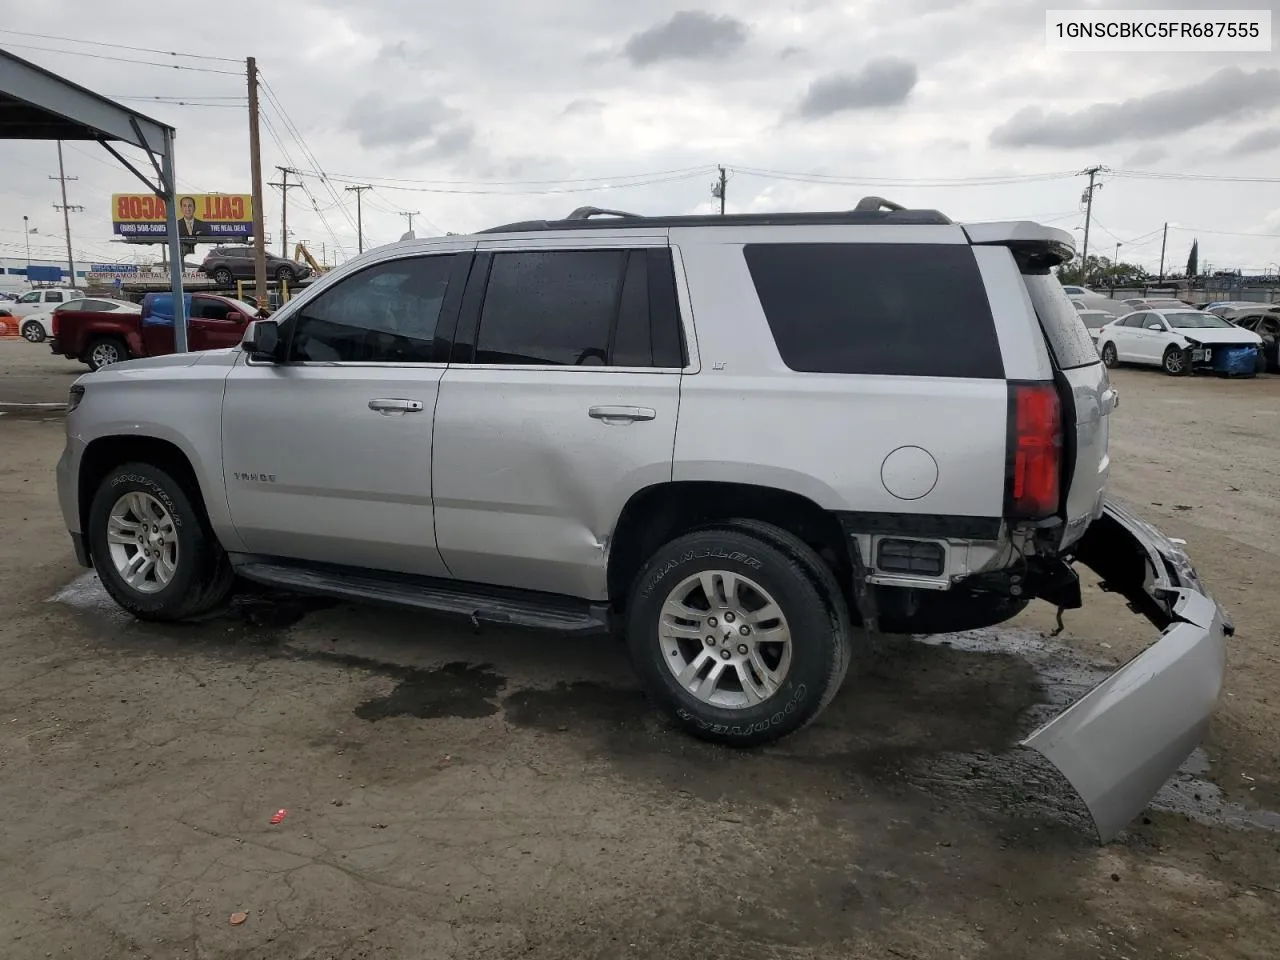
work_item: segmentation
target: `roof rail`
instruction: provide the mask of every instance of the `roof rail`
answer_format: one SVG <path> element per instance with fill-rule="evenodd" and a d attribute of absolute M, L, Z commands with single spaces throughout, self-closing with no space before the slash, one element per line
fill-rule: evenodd
<path fill-rule="evenodd" d="M 616 217 L 638 219 L 641 215 L 628 212 L 591 206 L 584 206 L 573 210 L 566 219 L 570 221 L 587 220 L 596 216 L 612 216 Z"/>
<path fill-rule="evenodd" d="M 854 208 L 855 211 L 877 211 L 881 210 L 896 211 L 902 211 L 908 209 L 901 205 L 877 196 L 868 196 L 861 199 Z"/>

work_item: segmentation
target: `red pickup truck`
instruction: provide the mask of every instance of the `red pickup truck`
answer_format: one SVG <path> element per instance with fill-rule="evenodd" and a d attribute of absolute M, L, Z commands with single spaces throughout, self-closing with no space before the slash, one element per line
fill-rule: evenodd
<path fill-rule="evenodd" d="M 173 294 L 147 294 L 141 313 L 70 311 L 55 312 L 52 316 L 53 334 L 50 344 L 53 353 L 86 363 L 91 370 L 128 359 L 174 353 Z M 209 294 L 187 294 L 184 298 L 186 305 L 189 350 L 196 351 L 234 346 L 240 343 L 249 322 L 256 317 L 256 308 L 237 299 Z"/>

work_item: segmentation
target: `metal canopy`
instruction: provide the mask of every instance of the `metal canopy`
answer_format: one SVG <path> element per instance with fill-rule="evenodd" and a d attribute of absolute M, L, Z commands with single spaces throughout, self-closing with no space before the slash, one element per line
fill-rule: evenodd
<path fill-rule="evenodd" d="M 97 141 L 166 203 L 172 287 L 174 295 L 175 348 L 179 353 L 187 350 L 187 333 L 182 284 L 182 257 L 178 234 L 176 184 L 173 157 L 174 129 L 5 51 L 0 49 L 0 139 Z M 112 142 L 125 143 L 145 150 L 150 160 L 156 179 L 142 173 L 112 146 Z"/>

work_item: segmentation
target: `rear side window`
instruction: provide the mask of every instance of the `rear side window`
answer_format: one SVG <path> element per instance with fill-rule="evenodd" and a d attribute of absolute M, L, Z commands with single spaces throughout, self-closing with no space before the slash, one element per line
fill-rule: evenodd
<path fill-rule="evenodd" d="M 474 362 L 479 364 L 680 368 L 685 365 L 670 250 L 616 249 L 501 252 L 494 254 L 479 320 Z"/>
<path fill-rule="evenodd" d="M 967 245 L 929 244 L 829 244 L 751 244 L 744 247 L 744 256 L 781 357 L 790 369 L 802 372 L 989 379 L 1002 379 L 1004 370 L 992 314 L 973 253 Z"/>
<path fill-rule="evenodd" d="M 1057 278 L 1048 272 L 1023 274 L 1023 279 L 1055 363 L 1060 370 L 1067 370 L 1101 363 L 1100 358 L 1087 328 L 1067 296 Z"/>

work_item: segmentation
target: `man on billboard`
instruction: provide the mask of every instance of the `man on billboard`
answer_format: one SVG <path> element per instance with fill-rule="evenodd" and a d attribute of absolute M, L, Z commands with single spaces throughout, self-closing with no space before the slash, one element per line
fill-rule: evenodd
<path fill-rule="evenodd" d="M 195 219 L 196 205 L 194 198 L 189 196 L 183 196 L 179 202 L 181 216 L 179 222 L 179 232 L 180 238 L 191 238 L 205 235 L 208 231 L 207 222 Z"/>

